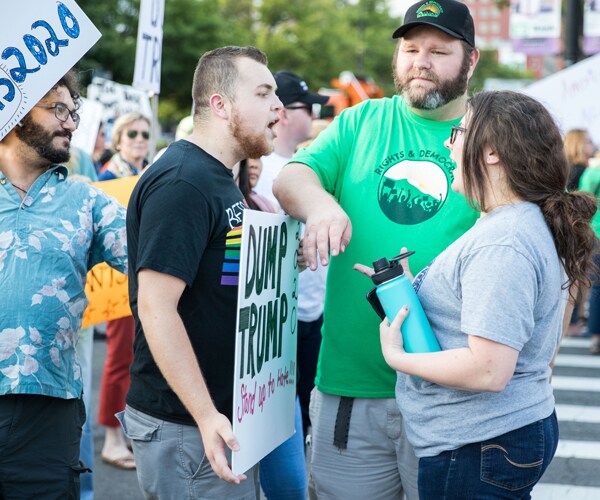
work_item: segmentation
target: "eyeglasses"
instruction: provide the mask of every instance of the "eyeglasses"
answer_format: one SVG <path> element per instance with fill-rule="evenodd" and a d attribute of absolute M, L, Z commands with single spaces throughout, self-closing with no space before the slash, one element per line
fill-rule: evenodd
<path fill-rule="evenodd" d="M 79 125 L 80 121 L 80 115 L 75 111 L 70 111 L 66 104 L 61 102 L 57 102 L 52 104 L 37 104 L 34 106 L 49 109 L 54 109 L 55 116 L 59 121 L 63 123 L 67 121 L 70 116 L 73 121 L 76 129 Z"/>
<path fill-rule="evenodd" d="M 313 106 L 310 104 L 300 104 L 302 105 L 286 106 L 285 105 L 285 109 L 291 110 L 302 109 L 306 110 L 312 117 L 313 113 Z"/>
<path fill-rule="evenodd" d="M 146 131 L 128 130 L 126 133 L 127 137 L 131 138 L 129 139 L 135 139 L 140 133 L 144 140 L 149 140 L 150 136 L 150 132 Z"/>
<path fill-rule="evenodd" d="M 449 140 L 449 144 L 454 144 L 455 141 L 459 132 L 463 135 L 466 131 L 466 128 L 465 128 L 458 126 L 452 126 L 451 134 Z"/>

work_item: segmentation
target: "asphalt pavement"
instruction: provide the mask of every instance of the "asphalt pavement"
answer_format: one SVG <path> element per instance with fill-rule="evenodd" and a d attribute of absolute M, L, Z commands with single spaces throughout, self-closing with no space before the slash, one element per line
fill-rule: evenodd
<path fill-rule="evenodd" d="M 143 500 L 143 496 L 139 488 L 135 471 L 122 470 L 102 462 L 100 455 L 104 439 L 104 428 L 97 424 L 99 392 L 103 366 L 106 355 L 106 342 L 102 340 L 94 340 L 93 356 L 93 372 L 92 405 L 91 415 L 93 419 L 94 448 L 95 456 L 93 469 L 94 475 L 94 500 Z"/>
<path fill-rule="evenodd" d="M 533 491 L 533 500 L 598 500 L 600 496 L 600 356 L 589 355 L 589 338 L 566 338 L 560 350 L 553 377 L 560 433 L 560 440 L 556 456 L 540 482 Z M 103 364 L 106 352 L 106 342 L 98 339 L 94 342 L 93 389 L 93 405 L 92 414 L 94 426 L 95 459 L 94 466 L 95 500 L 142 500 L 135 472 L 118 469 L 102 462 L 100 456 L 103 440 L 103 428 L 97 425 L 98 394 Z"/>

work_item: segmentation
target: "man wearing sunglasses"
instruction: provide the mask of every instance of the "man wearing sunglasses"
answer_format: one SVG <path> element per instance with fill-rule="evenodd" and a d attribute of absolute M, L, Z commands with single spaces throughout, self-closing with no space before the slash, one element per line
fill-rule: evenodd
<path fill-rule="evenodd" d="M 67 73 L 21 120 L 0 142 L 0 377 L 0 498 L 49 498 L 80 499 L 79 474 L 87 469 L 79 460 L 79 445 L 85 414 L 81 369 L 74 350 L 87 302 L 84 289 L 88 270 L 98 263 L 105 261 L 119 271 L 127 272 L 125 221 L 125 208 L 96 188 L 81 182 L 67 182 L 69 151 L 72 134 L 79 124 L 77 82 L 73 73 Z"/>
<path fill-rule="evenodd" d="M 392 98 L 366 101 L 343 112 L 307 149 L 299 151 L 275 181 L 274 192 L 286 213 L 306 222 L 304 252 L 308 266 L 315 270 L 318 262 L 329 266 L 319 367 L 311 403 L 312 443 L 312 477 L 319 498 L 401 498 L 403 489 L 410 500 L 417 499 L 417 459 L 402 430 L 402 417 L 394 401 L 396 375 L 383 360 L 378 333 L 378 319 L 364 297 L 373 284 L 353 270 L 353 265 L 397 255 L 402 247 L 417 251 L 411 262 L 413 271 L 419 271 L 473 224 L 477 216 L 463 197 L 450 190 L 454 166 L 443 144 L 465 113 L 468 82 L 480 57 L 475 47 L 474 24 L 466 4 L 453 0 L 422 0 L 409 7 L 402 24 L 392 36 L 398 40 L 393 61 L 394 78 L 398 95 Z"/>

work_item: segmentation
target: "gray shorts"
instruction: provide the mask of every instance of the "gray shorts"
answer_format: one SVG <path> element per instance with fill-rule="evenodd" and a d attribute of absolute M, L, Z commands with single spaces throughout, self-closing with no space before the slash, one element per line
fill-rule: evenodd
<path fill-rule="evenodd" d="M 406 438 L 403 428 L 402 418 L 394 399 L 354 399 L 352 408 L 348 433 L 347 448 L 341 450 L 333 444 L 334 432 L 340 397 L 322 393 L 315 388 L 311 394 L 310 415 L 312 426 L 311 470 L 309 489 L 311 499 L 327 500 L 352 499 L 384 500 L 401 499 L 404 492 L 409 500 L 418 500 L 418 460 Z"/>
<path fill-rule="evenodd" d="M 197 499 L 227 499 L 254 500 L 259 498 L 260 489 L 258 479 L 258 466 L 253 467 L 246 473 L 247 479 L 239 485 L 231 484 L 224 481 L 215 474 L 206 458 L 200 432 L 196 426 L 178 424 L 162 420 L 126 406 L 125 411 L 117 414 L 126 435 L 132 441 L 136 464 L 139 485 L 146 499 L 174 500 Z M 230 451 L 227 449 L 229 461 L 231 458 Z"/>

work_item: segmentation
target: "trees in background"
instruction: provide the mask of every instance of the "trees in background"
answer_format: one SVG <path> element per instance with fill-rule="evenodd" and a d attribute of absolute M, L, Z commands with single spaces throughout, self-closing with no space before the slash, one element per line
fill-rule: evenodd
<path fill-rule="evenodd" d="M 165 7 L 160 104 L 159 113 L 162 124 L 170 127 L 190 111 L 191 102 L 190 92 L 193 73 L 198 59 L 206 50 L 225 45 L 255 45 L 267 53 L 272 71 L 287 69 L 302 75 L 312 88 L 328 87 L 341 71 L 349 70 L 358 75 L 370 76 L 390 96 L 393 92 L 391 63 L 395 42 L 390 36 L 401 20 L 391 17 L 386 0 L 166 0 Z M 140 0 L 78 0 L 79 5 L 102 33 L 102 37 L 78 64 L 84 84 L 88 83 L 93 75 L 106 76 L 120 83 L 130 84 L 133 78 Z M 475 78 L 478 88 L 486 76 L 505 76 L 507 69 L 498 66 L 492 57 L 487 56 Z"/>

